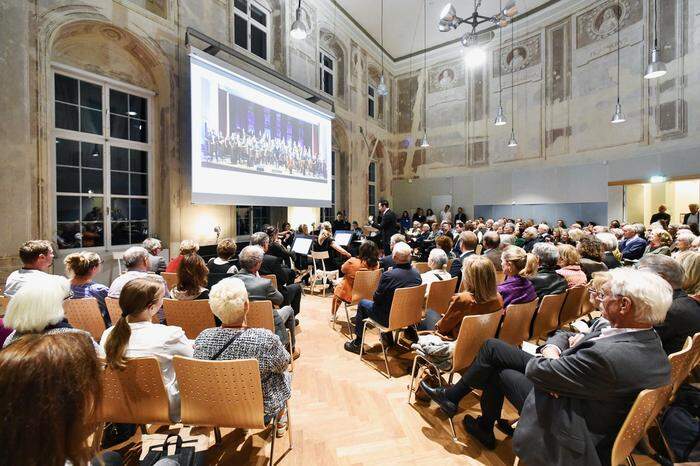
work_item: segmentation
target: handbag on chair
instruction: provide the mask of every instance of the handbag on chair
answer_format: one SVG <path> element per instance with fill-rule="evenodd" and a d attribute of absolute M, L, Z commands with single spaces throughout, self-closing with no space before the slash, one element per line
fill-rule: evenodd
<path fill-rule="evenodd" d="M 154 466 L 158 463 L 165 465 L 192 466 L 200 466 L 204 465 L 204 452 L 196 453 L 195 446 L 183 446 L 183 443 L 197 442 L 194 440 L 183 441 L 182 437 L 176 434 L 169 434 L 162 445 L 155 445 L 150 448 L 147 454 L 140 463 L 140 466 Z M 175 446 L 173 454 L 169 454 L 169 450 L 171 446 Z M 171 442 L 173 438 L 175 442 Z"/>

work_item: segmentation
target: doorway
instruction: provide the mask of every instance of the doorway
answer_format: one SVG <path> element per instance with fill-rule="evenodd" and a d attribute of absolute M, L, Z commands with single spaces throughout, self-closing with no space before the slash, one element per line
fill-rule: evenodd
<path fill-rule="evenodd" d="M 698 178 L 673 181 L 622 184 L 617 186 L 609 186 L 608 210 L 611 217 L 614 216 L 627 223 L 641 223 L 649 226 L 651 216 L 658 211 L 659 205 L 665 205 L 671 218 L 670 224 L 682 224 L 684 215 L 688 212 L 688 204 L 698 203 L 700 199 L 700 177 Z M 621 214 L 619 217 L 615 216 L 615 212 Z"/>

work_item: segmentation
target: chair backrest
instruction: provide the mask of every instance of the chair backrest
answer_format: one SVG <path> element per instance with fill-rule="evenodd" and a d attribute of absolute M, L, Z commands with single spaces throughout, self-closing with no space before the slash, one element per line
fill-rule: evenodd
<path fill-rule="evenodd" d="M 419 323 L 422 317 L 423 302 L 425 295 L 426 285 L 422 284 L 417 286 L 397 289 L 394 294 L 389 317 L 389 329 L 394 330 L 406 327 L 410 325 Z"/>
<path fill-rule="evenodd" d="M 117 370 L 107 367 L 102 374 L 103 380 L 101 414 L 101 419 L 108 422 L 139 424 L 170 424 L 169 413 L 169 401 L 163 382 L 159 363 L 155 357 L 144 357 L 127 360 L 125 370 Z"/>
<path fill-rule="evenodd" d="M 107 309 L 112 325 L 115 325 L 121 316 L 122 315 L 122 311 L 119 305 L 119 300 L 115 298 L 111 298 L 107 297 L 105 301 Z"/>
<path fill-rule="evenodd" d="M 453 357 L 452 372 L 458 372 L 470 366 L 484 342 L 490 338 L 494 338 L 498 329 L 502 314 L 501 310 L 492 313 L 479 315 L 468 315 L 463 318 L 455 345 Z"/>
<path fill-rule="evenodd" d="M 649 426 L 667 402 L 672 387 L 668 385 L 653 389 L 646 389 L 639 393 L 624 422 L 618 433 L 613 446 L 611 458 L 611 465 L 616 466 L 623 464 L 627 464 L 626 459 L 632 452 L 647 430 Z"/>
<path fill-rule="evenodd" d="M 426 303 L 426 309 L 431 309 L 443 315 L 449 307 L 451 298 L 453 297 L 457 281 L 457 277 L 454 277 L 448 280 L 438 280 L 431 283 L 428 291 L 428 295 Z"/>
<path fill-rule="evenodd" d="M 215 320 L 210 308 L 208 300 L 188 300 L 182 301 L 170 299 L 164 299 L 163 304 L 166 321 L 168 325 L 181 327 L 188 338 L 194 339 L 205 329 L 215 327 Z"/>
<path fill-rule="evenodd" d="M 558 328 L 559 315 L 564 302 L 566 298 L 566 293 L 560 293 L 562 294 L 548 295 L 544 296 L 537 311 L 533 327 L 532 337 L 538 339 L 543 338 L 548 334 Z"/>
<path fill-rule="evenodd" d="M 175 355 L 173 362 L 178 380 L 181 403 L 181 422 L 187 425 L 232 427 L 239 428 L 264 428 L 263 396 L 260 377 L 259 362 L 253 359 L 219 361 L 199 360 Z"/>
<path fill-rule="evenodd" d="M 82 299 L 69 299 L 63 302 L 64 313 L 68 321 L 73 327 L 84 330 L 90 333 L 95 340 L 99 342 L 102 335 L 106 327 L 96 299 L 94 298 L 86 298 Z"/>
<path fill-rule="evenodd" d="M 11 297 L 2 295 L 0 295 L 0 316 L 4 316 L 5 313 L 9 304 Z"/>
<path fill-rule="evenodd" d="M 668 356 L 669 362 L 671 366 L 671 379 L 672 393 L 675 394 L 675 393 L 683 382 L 688 376 L 694 365 L 697 355 L 698 347 L 697 342 L 700 338 L 696 339 L 695 337 L 700 336 L 700 334 L 696 334 L 694 338 L 688 337 L 685 345 L 680 351 L 673 353 Z"/>
<path fill-rule="evenodd" d="M 577 319 L 580 313 L 582 302 L 587 293 L 587 287 L 583 285 L 579 285 L 568 289 L 566 293 L 566 297 L 562 306 L 559 318 L 559 326 L 572 322 Z"/>
<path fill-rule="evenodd" d="M 278 289 L 277 278 L 274 274 L 270 274 L 266 275 L 261 275 L 261 278 L 264 278 L 272 281 L 272 282 L 274 289 Z"/>
<path fill-rule="evenodd" d="M 481 244 L 477 244 L 477 246 L 475 248 L 475 254 L 477 255 L 481 255 L 483 250 L 483 245 Z"/>
<path fill-rule="evenodd" d="M 496 271 L 496 283 L 498 284 L 503 283 L 503 282 L 505 279 L 505 275 L 503 271 Z"/>
<path fill-rule="evenodd" d="M 162 272 L 161 275 L 162 277 L 165 281 L 169 290 L 171 290 L 176 287 L 178 281 L 177 277 L 177 273 L 169 272 Z"/>
<path fill-rule="evenodd" d="M 381 278 L 382 269 L 378 269 L 374 270 L 361 270 L 356 272 L 354 280 L 352 292 L 351 305 L 355 305 L 362 299 L 369 299 L 371 300 Z"/>
<path fill-rule="evenodd" d="M 428 262 L 415 262 L 411 265 L 417 269 L 420 274 L 422 274 L 429 271 L 430 269 Z"/>
<path fill-rule="evenodd" d="M 265 328 L 275 333 L 275 328 L 273 312 L 273 306 L 271 300 L 264 300 L 262 301 L 250 301 L 250 307 L 246 317 L 246 326 L 254 328 Z"/>
<path fill-rule="evenodd" d="M 498 338 L 512 345 L 521 346 L 523 341 L 528 340 L 530 331 L 530 325 L 537 306 L 537 299 L 528 303 L 518 304 L 510 304 L 506 309 L 505 314 Z"/>

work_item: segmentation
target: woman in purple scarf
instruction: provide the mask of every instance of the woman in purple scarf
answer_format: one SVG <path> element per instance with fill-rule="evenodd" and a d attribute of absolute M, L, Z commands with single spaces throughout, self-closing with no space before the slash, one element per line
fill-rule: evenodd
<path fill-rule="evenodd" d="M 505 277 L 505 281 L 498 286 L 498 290 L 503 298 L 503 308 L 506 309 L 509 304 L 520 304 L 530 302 L 537 299 L 536 292 L 531 282 L 526 278 L 521 276 L 521 272 L 525 269 L 527 260 L 527 255 L 524 249 L 516 246 L 509 246 L 503 252 L 501 258 L 501 263 Z"/>

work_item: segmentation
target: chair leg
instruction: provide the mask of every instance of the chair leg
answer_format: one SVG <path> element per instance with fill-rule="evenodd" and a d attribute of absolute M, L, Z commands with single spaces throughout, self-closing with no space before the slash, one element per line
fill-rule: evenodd
<path fill-rule="evenodd" d="M 141 424 L 140 427 L 141 433 L 144 435 L 148 434 L 147 426 L 145 424 Z"/>
<path fill-rule="evenodd" d="M 629 466 L 636 466 L 636 463 L 632 455 L 631 455 L 626 458 L 626 459 Z"/>
<path fill-rule="evenodd" d="M 412 395 L 414 392 L 414 387 L 415 379 L 417 378 L 416 369 L 418 357 L 417 355 L 415 358 L 414 356 L 414 361 L 412 366 L 411 377 L 409 388 L 409 390 L 408 403 L 411 404 L 411 399 Z"/>
<path fill-rule="evenodd" d="M 451 430 L 452 435 L 452 439 L 455 443 L 458 441 L 454 424 L 453 418 L 451 417 L 448 418 L 448 419 Z"/>
<path fill-rule="evenodd" d="M 390 369 L 388 364 L 388 360 L 385 346 L 381 337 L 381 332 L 379 332 L 380 339 L 380 345 L 381 345 L 384 358 L 385 365 L 387 372 L 387 378 L 391 379 L 391 374 Z"/>
<path fill-rule="evenodd" d="M 221 442 L 221 432 L 219 427 L 215 427 L 214 430 L 215 437 L 215 441 L 217 444 Z"/>
<path fill-rule="evenodd" d="M 363 324 L 361 341 L 360 356 L 359 354 L 361 361 L 362 359 L 362 358 L 364 346 L 365 335 L 367 330 L 367 321 L 364 321 Z"/>
<path fill-rule="evenodd" d="M 289 407 L 289 403 L 287 400 L 286 404 L 287 424 L 287 430 L 289 438 L 289 447 L 290 451 L 293 447 L 292 436 L 292 428 L 290 411 Z"/>
<path fill-rule="evenodd" d="M 288 329 L 287 331 L 288 335 L 288 348 L 290 356 L 290 372 L 294 373 L 294 363 L 293 350 L 291 337 L 291 333 Z"/>
<path fill-rule="evenodd" d="M 347 303 L 344 303 L 344 305 L 346 316 L 348 326 L 349 334 L 349 338 L 351 341 L 354 337 L 353 326 L 350 319 L 348 305 Z"/>
<path fill-rule="evenodd" d="M 273 466 L 274 462 L 274 450 L 276 435 L 276 418 L 272 420 L 271 435 L 272 438 L 271 443 L 270 453 L 269 466 Z"/>

